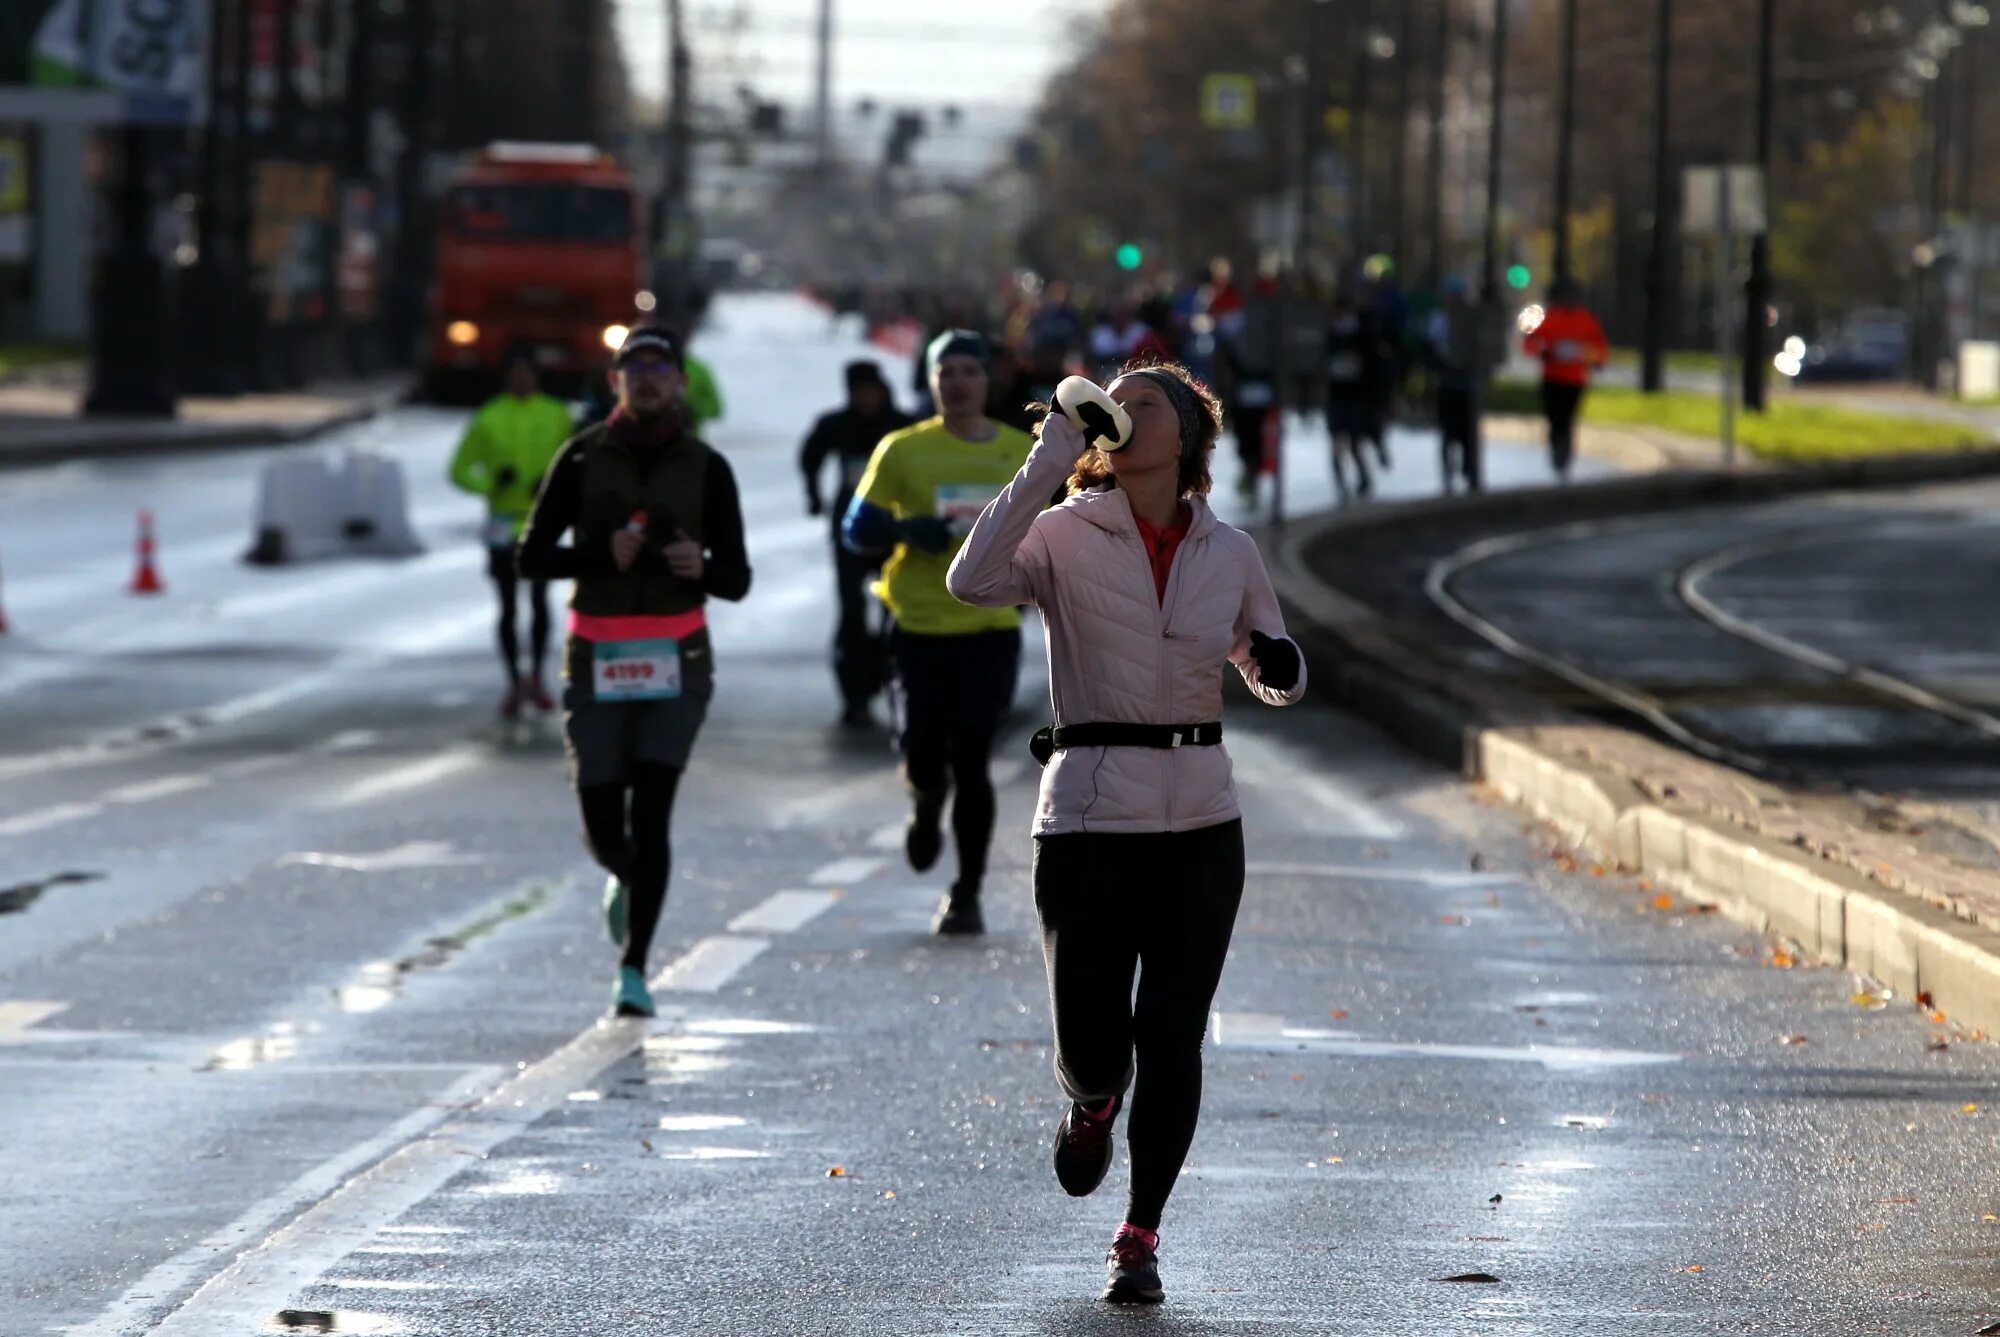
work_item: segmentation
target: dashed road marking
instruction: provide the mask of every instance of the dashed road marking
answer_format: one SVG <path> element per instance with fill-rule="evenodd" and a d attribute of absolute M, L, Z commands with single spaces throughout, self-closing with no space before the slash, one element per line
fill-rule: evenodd
<path fill-rule="evenodd" d="M 795 931 L 831 907 L 839 898 L 834 892 L 786 890 L 774 894 L 758 905 L 731 920 L 727 926 L 730 933 L 781 933 Z"/>
<path fill-rule="evenodd" d="M 0 821 L 0 838 L 25 835 L 96 816 L 103 811 L 103 804 L 91 802 L 66 802 L 39 809 Z"/>
<path fill-rule="evenodd" d="M 103 797 L 106 802 L 122 804 L 141 804 L 200 790 L 214 784 L 214 776 L 200 773 L 180 773 L 127 785 L 106 792 Z"/>
<path fill-rule="evenodd" d="M 476 749 L 460 747 L 380 772 L 355 783 L 315 805 L 324 810 L 356 807 L 434 784 L 477 767 L 483 759 Z"/>
<path fill-rule="evenodd" d="M 1351 1032 L 1289 1027 L 1280 1015 L 1215 1012 L 1211 1019 L 1212 1042 L 1219 1048 L 1289 1054 L 1307 1054 L 1353 1058 L 1457 1059 L 1540 1064 L 1549 1070 L 1570 1072 L 1667 1064 L 1681 1061 L 1681 1055 L 1642 1051 L 1535 1045 L 1513 1047 L 1414 1042 L 1365 1041 Z"/>
<path fill-rule="evenodd" d="M 807 880 L 816 885 L 832 885 L 862 881 L 872 876 L 886 866 L 886 860 L 873 857 L 852 857 L 831 862 L 814 871 Z"/>
<path fill-rule="evenodd" d="M 701 939 L 687 952 L 658 973 L 651 982 L 651 988 L 663 991 L 713 993 L 720 990 L 742 969 L 769 947 L 769 939 L 719 935 Z"/>

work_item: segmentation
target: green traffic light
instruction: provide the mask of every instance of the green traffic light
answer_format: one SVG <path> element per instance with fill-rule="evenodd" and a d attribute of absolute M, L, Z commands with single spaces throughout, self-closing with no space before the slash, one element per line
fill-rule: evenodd
<path fill-rule="evenodd" d="M 1527 266 L 1516 264 L 1509 268 L 1506 276 L 1508 284 L 1515 290 L 1524 290 L 1529 287 L 1532 280 L 1532 274 Z"/>
<path fill-rule="evenodd" d="M 1138 269 L 1143 261 L 1143 250 L 1136 244 L 1128 243 L 1119 247 L 1116 253 L 1116 263 L 1121 269 L 1129 271 Z"/>

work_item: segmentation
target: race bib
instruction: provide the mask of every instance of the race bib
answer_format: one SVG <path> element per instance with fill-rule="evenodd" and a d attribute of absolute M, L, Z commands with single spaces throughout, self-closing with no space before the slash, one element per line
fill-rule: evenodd
<path fill-rule="evenodd" d="M 1240 405 L 1247 408 L 1265 408 L 1270 406 L 1274 399 L 1273 386 L 1267 381 L 1243 381 L 1238 388 L 1237 398 Z"/>
<path fill-rule="evenodd" d="M 672 639 L 650 639 L 621 642 L 599 642 L 592 646 L 593 689 L 595 698 L 601 701 L 638 701 L 676 698 L 682 694 L 682 676 L 679 643 Z"/>
<path fill-rule="evenodd" d="M 976 484 L 940 485 L 935 492 L 935 513 L 946 521 L 956 535 L 967 533 L 989 503 L 995 499 L 1003 489 L 1000 485 Z"/>
<path fill-rule="evenodd" d="M 1554 348 L 1555 359 L 1563 362 L 1580 362 L 1584 360 L 1584 349 L 1581 341 L 1570 339 L 1556 341 Z"/>
<path fill-rule="evenodd" d="M 1346 382 L 1360 379 L 1362 371 L 1362 358 L 1358 353 L 1344 352 L 1332 356 L 1328 363 L 1328 373 L 1331 379 Z"/>
<path fill-rule="evenodd" d="M 511 548 L 515 544 L 519 517 L 498 513 L 489 515 L 485 525 L 485 539 L 487 546 L 495 548 Z"/>

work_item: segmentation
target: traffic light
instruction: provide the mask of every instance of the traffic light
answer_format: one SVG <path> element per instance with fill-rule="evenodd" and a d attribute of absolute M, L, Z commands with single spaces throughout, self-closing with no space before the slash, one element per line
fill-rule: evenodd
<path fill-rule="evenodd" d="M 1506 274 L 1506 279 L 1509 286 L 1517 291 L 1527 289 L 1532 281 L 1532 275 L 1530 270 L 1526 265 L 1517 263 L 1509 267 Z"/>
<path fill-rule="evenodd" d="M 1143 262 L 1143 250 L 1138 244 L 1128 242 L 1118 247 L 1115 258 L 1118 266 L 1121 270 L 1134 271 L 1140 268 Z"/>

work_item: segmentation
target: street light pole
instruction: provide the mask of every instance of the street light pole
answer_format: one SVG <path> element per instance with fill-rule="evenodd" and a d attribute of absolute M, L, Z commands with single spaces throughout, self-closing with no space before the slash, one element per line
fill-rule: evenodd
<path fill-rule="evenodd" d="M 1664 390 L 1664 350 L 1669 323 L 1668 239 L 1670 235 L 1669 204 L 1672 192 L 1669 134 L 1671 56 L 1673 0 L 1656 0 L 1654 139 L 1653 145 L 1654 177 L 1651 241 L 1646 277 L 1646 307 L 1642 363 L 1642 388 L 1649 394 Z"/>
<path fill-rule="evenodd" d="M 1494 0 L 1491 63 L 1491 100 L 1486 191 L 1487 195 L 1482 278 L 1482 297 L 1489 307 L 1489 316 L 1499 308 L 1499 238 L 1504 140 L 1504 109 L 1509 0 Z"/>
<path fill-rule="evenodd" d="M 1348 136 L 1353 177 L 1351 260 L 1357 270 L 1366 261 L 1372 249 L 1372 227 L 1369 173 L 1370 111 L 1372 100 L 1372 0 L 1357 0 L 1356 14 L 1348 29 L 1353 50 L 1353 94 Z"/>
<path fill-rule="evenodd" d="M 1752 238 L 1743 343 L 1743 404 L 1746 411 L 1764 413 L 1767 404 L 1769 360 L 1768 351 L 1768 315 L 1772 294 L 1768 232 L 1770 214 L 1775 214 L 1772 176 L 1773 162 L 1775 0 L 1760 0 L 1757 65 L 1756 162 L 1762 179 L 1768 225 Z"/>
<path fill-rule="evenodd" d="M 830 171 L 832 147 L 832 84 L 831 63 L 833 36 L 834 0 L 819 0 L 817 32 L 815 105 L 815 171 L 820 189 L 825 189 Z"/>
<path fill-rule="evenodd" d="M 1427 149 L 1428 198 L 1427 203 L 1427 258 L 1429 286 L 1433 293 L 1441 291 L 1445 270 L 1443 227 L 1444 160 L 1443 137 L 1450 66 L 1452 31 L 1451 17 L 1454 0 L 1434 0 L 1436 9 L 1435 66 L 1430 98 L 1430 120 Z"/>
<path fill-rule="evenodd" d="M 1554 250 L 1553 264 L 1555 281 L 1559 284 L 1567 283 L 1571 276 L 1570 223 L 1572 192 L 1577 30 L 1577 0 L 1563 0 L 1559 82 L 1558 137 L 1555 183 Z"/>

